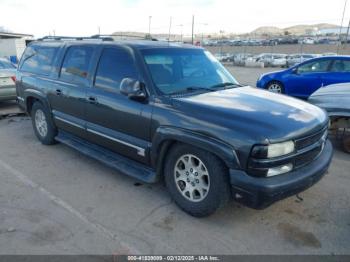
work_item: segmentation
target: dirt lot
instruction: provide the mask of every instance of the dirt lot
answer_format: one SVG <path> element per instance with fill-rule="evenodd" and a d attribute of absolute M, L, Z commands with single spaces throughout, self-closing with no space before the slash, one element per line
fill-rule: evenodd
<path fill-rule="evenodd" d="M 211 217 L 200 219 L 190 217 L 177 208 L 170 198 L 162 184 L 148 185 L 140 184 L 135 180 L 117 173 L 105 166 L 61 144 L 50 146 L 42 146 L 35 137 L 28 116 L 2 118 L 0 124 L 0 254 L 124 254 L 128 253 L 159 254 L 330 254 L 350 254 L 350 156 L 342 152 L 335 141 L 336 150 L 329 173 L 315 186 L 299 195 L 279 202 L 265 210 L 257 211 L 233 203 Z M 254 83 L 262 69 L 229 68 L 242 83 Z M 0 105 L 0 114 L 5 110 L 15 109 L 13 104 Z"/>

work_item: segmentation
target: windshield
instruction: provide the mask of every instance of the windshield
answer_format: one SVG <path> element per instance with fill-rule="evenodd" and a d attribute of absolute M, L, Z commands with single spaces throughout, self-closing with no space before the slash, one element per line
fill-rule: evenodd
<path fill-rule="evenodd" d="M 160 49 L 146 49 L 141 51 L 144 57 L 146 63 L 152 76 L 154 83 L 163 94 L 173 94 L 188 91 L 199 90 L 215 90 L 232 85 L 234 86 L 239 84 L 235 79 L 217 60 L 210 52 L 201 49 L 167 48 Z"/>
<path fill-rule="evenodd" d="M 9 62 L 5 60 L 0 60 L 0 69 L 13 69 L 16 67 L 13 65 Z"/>

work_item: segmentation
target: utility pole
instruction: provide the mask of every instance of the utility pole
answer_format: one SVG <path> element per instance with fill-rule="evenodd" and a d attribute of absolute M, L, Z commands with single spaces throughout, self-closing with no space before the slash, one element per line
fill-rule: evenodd
<path fill-rule="evenodd" d="M 98 35 L 102 34 L 101 33 L 100 30 L 100 26 L 98 26 Z"/>
<path fill-rule="evenodd" d="M 191 37 L 192 41 L 191 40 L 193 46 L 194 42 L 194 19 L 195 19 L 193 14 L 192 19 L 192 39 Z"/>
<path fill-rule="evenodd" d="M 169 30 L 168 37 L 168 43 L 170 41 L 171 31 L 172 21 L 172 17 L 170 16 Z"/>
<path fill-rule="evenodd" d="M 181 29 L 181 42 L 183 42 L 183 24 L 180 25 Z"/>
<path fill-rule="evenodd" d="M 343 23 L 346 9 L 347 3 L 348 0 L 345 0 L 343 12 L 342 16 L 341 25 L 339 31 L 339 41 L 337 47 L 337 55 L 339 52 L 339 50 L 342 43 L 341 42 L 341 35 L 343 27 Z"/>
<path fill-rule="evenodd" d="M 149 33 L 148 31 L 150 37 L 151 33 L 151 22 L 152 16 L 149 16 L 149 31 L 148 29 Z"/>
<path fill-rule="evenodd" d="M 349 21 L 347 29 L 345 41 L 344 48 L 345 49 L 347 45 L 348 41 L 349 32 L 350 26 L 350 18 Z"/>

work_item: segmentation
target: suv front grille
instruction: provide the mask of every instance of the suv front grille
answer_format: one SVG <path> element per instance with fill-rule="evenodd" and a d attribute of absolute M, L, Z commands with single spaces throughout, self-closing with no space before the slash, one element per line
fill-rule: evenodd
<path fill-rule="evenodd" d="M 303 166 L 313 161 L 321 152 L 323 148 L 323 143 L 315 148 L 311 149 L 311 150 L 296 156 L 294 163 L 295 168 L 298 168 Z"/>
<path fill-rule="evenodd" d="M 302 138 L 295 140 L 296 150 L 300 150 L 314 144 L 319 141 L 327 130 L 327 126 L 321 130 L 312 135 Z"/>
<path fill-rule="evenodd" d="M 313 134 L 305 137 L 294 140 L 295 144 L 295 152 L 289 155 L 275 158 L 267 159 L 262 159 L 250 158 L 248 165 L 249 173 L 255 176 L 264 176 L 269 168 L 271 168 L 287 164 L 293 164 L 293 169 L 297 169 L 310 163 L 316 159 L 321 153 L 324 147 L 328 132 L 327 125 L 325 127 Z"/>

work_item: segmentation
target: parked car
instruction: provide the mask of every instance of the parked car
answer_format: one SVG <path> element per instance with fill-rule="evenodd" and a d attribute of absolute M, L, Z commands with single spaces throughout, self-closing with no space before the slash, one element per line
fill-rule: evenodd
<path fill-rule="evenodd" d="M 271 60 L 272 56 L 272 53 L 262 53 L 260 54 L 255 56 L 254 58 L 256 62 L 260 62 L 264 63 L 264 66 L 268 66 L 268 64 Z"/>
<path fill-rule="evenodd" d="M 48 145 L 59 141 L 110 166 L 120 172 L 149 183 L 155 182 L 164 178 L 168 191 L 178 205 L 189 214 L 200 217 L 211 214 L 231 198 L 253 208 L 263 208 L 279 200 L 305 190 L 323 177 L 332 159 L 332 145 L 327 139 L 328 117 L 324 111 L 308 103 L 257 89 L 239 85 L 235 79 L 208 51 L 195 46 L 149 41 L 99 41 L 93 40 L 59 41 L 45 40 L 30 43 L 22 56 L 17 74 L 17 90 L 19 105 L 31 115 L 35 135 L 44 144 Z"/>
<path fill-rule="evenodd" d="M 350 56 L 326 56 L 309 60 L 286 70 L 264 74 L 257 80 L 257 87 L 260 88 L 266 89 L 272 92 L 281 93 L 300 98 L 306 99 L 320 87 L 337 83 L 350 82 Z"/>
<path fill-rule="evenodd" d="M 288 57 L 286 59 L 286 65 L 288 68 L 296 65 L 297 64 L 301 63 L 308 60 L 316 57 L 315 55 L 311 54 L 291 54 L 293 55 L 288 55 Z"/>
<path fill-rule="evenodd" d="M 233 64 L 239 66 L 244 66 L 246 61 L 247 60 L 253 58 L 253 55 L 248 53 L 238 53 L 240 54 L 236 54 L 233 59 Z"/>
<path fill-rule="evenodd" d="M 350 137 L 349 133 L 350 129 L 350 83 L 342 83 L 340 84 L 336 84 L 323 87 L 319 89 L 310 96 L 308 100 L 309 102 L 322 108 L 326 110 L 330 118 L 330 129 L 341 134 L 341 136 L 343 143 L 343 148 L 345 152 L 350 153 Z"/>
<path fill-rule="evenodd" d="M 16 99 L 16 92 L 15 81 L 16 67 L 8 60 L 4 58 L 0 58 L 0 101 L 12 100 Z"/>
<path fill-rule="evenodd" d="M 274 67 L 284 67 L 286 66 L 287 58 L 286 60 L 287 55 L 285 54 L 274 54 L 271 57 L 271 59 L 268 63 L 269 66 Z"/>

